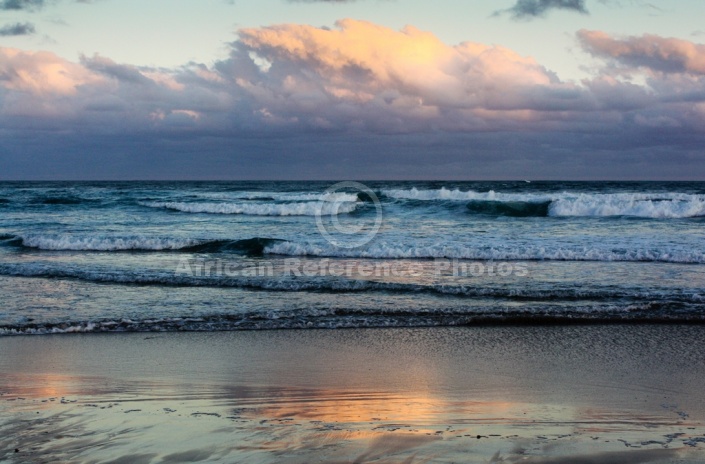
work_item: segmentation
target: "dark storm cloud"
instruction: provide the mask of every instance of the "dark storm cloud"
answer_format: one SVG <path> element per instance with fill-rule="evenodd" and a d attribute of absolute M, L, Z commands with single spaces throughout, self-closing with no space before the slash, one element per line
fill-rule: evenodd
<path fill-rule="evenodd" d="M 0 0 L 0 10 L 23 10 L 32 11 L 40 9 L 48 3 L 44 0 Z"/>
<path fill-rule="evenodd" d="M 26 22 L 24 23 L 20 23 L 8 24 L 4 26 L 0 27 L 0 35 L 5 37 L 10 36 L 15 36 L 30 35 L 36 32 L 35 26 L 30 23 Z"/>
<path fill-rule="evenodd" d="M 583 14 L 589 14 L 585 4 L 585 0 L 517 0 L 516 4 L 510 8 L 495 12 L 495 15 L 508 14 L 514 19 L 529 19 L 544 16 L 552 10 L 568 10 Z"/>
<path fill-rule="evenodd" d="M 236 136 L 167 137 L 133 133 L 128 136 L 97 134 L 65 134 L 42 131 L 17 143 L 0 138 L 0 179 L 135 179 L 139 180 L 204 179 L 334 180 L 339 179 L 548 179 L 702 179 L 705 174 L 700 138 L 692 137 L 692 146 L 680 147 L 682 141 L 663 134 L 645 140 L 643 132 L 630 132 L 617 139 L 611 134 L 546 132 L 542 133 L 513 132 L 457 134 L 383 135 L 319 135 L 314 138 L 307 134 L 263 138 Z M 638 139 L 642 146 L 619 142 L 628 137 Z"/>

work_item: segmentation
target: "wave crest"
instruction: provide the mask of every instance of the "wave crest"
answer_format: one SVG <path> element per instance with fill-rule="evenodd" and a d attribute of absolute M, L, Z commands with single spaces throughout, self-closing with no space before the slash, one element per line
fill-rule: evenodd
<path fill-rule="evenodd" d="M 192 203 L 182 202 L 140 202 L 141 205 L 153 208 L 160 208 L 189 213 L 230 214 L 238 214 L 262 216 L 309 216 L 339 214 L 347 214 L 356 210 L 357 204 L 353 202 L 335 202 L 314 201 L 305 202 L 274 204 L 234 203 L 216 203 L 196 202 Z"/>
<path fill-rule="evenodd" d="M 544 260 L 561 261 L 627 261 L 664 262 L 698 264 L 705 264 L 705 252 L 696 250 L 638 249 L 627 249 L 619 251 L 595 248 L 565 248 L 561 247 L 549 248 L 540 246 L 517 248 L 482 248 L 450 243 L 442 243 L 427 245 L 406 245 L 379 243 L 360 249 L 344 249 L 323 245 L 285 241 L 266 246 L 263 252 L 272 254 L 302 256 L 384 259 L 425 259 L 442 258 L 451 259 L 540 261 Z"/>
<path fill-rule="evenodd" d="M 593 195 L 583 194 L 573 198 L 558 198 L 551 203 L 549 214 L 553 216 L 592 216 L 596 217 L 619 216 L 625 216 L 645 218 L 668 218 L 673 219 L 699 217 L 705 216 L 705 196 L 699 195 L 651 195 L 609 194 Z"/>
<path fill-rule="evenodd" d="M 7 235 L 0 235 L 0 241 L 7 245 L 24 247 L 50 251 L 100 251 L 104 252 L 119 251 L 178 251 L 196 253 L 236 253 L 251 256 L 258 256 L 263 254 L 265 248 L 283 241 L 279 239 L 259 237 L 237 240 L 206 240 L 135 236 L 76 235 L 56 234 L 58 235 L 29 235 L 25 236 Z"/>
<path fill-rule="evenodd" d="M 473 212 L 481 214 L 528 216 L 542 216 L 545 207 L 548 216 L 559 217 L 599 217 L 622 216 L 661 219 L 671 219 L 701 217 L 705 217 L 705 195 L 680 193 L 622 193 L 600 194 L 566 192 L 556 193 L 502 193 L 491 190 L 487 192 L 452 190 L 444 188 L 432 190 L 413 189 L 382 190 L 382 194 L 388 198 L 399 200 L 434 201 L 468 201 L 468 208 Z"/>
<path fill-rule="evenodd" d="M 468 210 L 472 213 L 486 215 L 491 215 L 515 217 L 544 217 L 548 216 L 551 202 L 538 202 L 540 203 L 528 202 L 510 201 L 506 202 L 498 201 L 491 201 L 473 200 L 467 204 Z"/>
<path fill-rule="evenodd" d="M 311 193 L 299 192 L 282 192 L 260 191 L 242 191 L 238 192 L 229 192 L 211 193 L 203 195 L 199 195 L 200 197 L 218 201 L 238 200 L 261 201 L 277 201 L 288 202 L 301 201 L 306 202 L 310 201 L 331 202 L 354 202 L 358 200 L 358 196 L 354 194 L 342 192 Z"/>

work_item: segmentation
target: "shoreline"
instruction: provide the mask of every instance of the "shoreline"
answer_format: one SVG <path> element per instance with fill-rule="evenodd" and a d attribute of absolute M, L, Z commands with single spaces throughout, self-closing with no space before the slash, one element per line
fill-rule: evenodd
<path fill-rule="evenodd" d="M 114 321 L 99 321 L 62 323 L 30 324 L 20 328 L 14 327 L 0 326 L 0 339 L 7 337 L 33 337 L 91 335 L 159 334 L 184 333 L 247 332 L 314 331 L 378 330 L 401 329 L 488 328 L 556 327 L 622 326 L 627 327 L 650 326 L 705 326 L 705 316 L 675 317 L 656 317 L 625 319 L 617 319 L 606 317 L 583 318 L 568 316 L 472 316 L 473 321 L 455 324 L 431 325 L 368 326 L 347 326 L 343 325 L 332 327 L 323 325 L 304 327 L 275 327 L 252 328 L 248 327 L 208 328 L 190 328 L 186 329 L 176 326 L 172 330 L 143 328 L 115 329 L 122 324 Z M 180 323 L 184 318 L 177 317 L 167 320 L 173 324 Z M 149 320 L 144 326 L 152 326 L 156 321 Z M 107 324 L 108 328 L 101 327 L 102 324 Z M 130 324 L 139 324 L 142 322 L 133 322 Z"/>
<path fill-rule="evenodd" d="M 290 330 L 211 332 L 63 334 L 58 337 L 0 337 L 0 418 L 0 460 L 11 462 L 46 462 L 57 460 L 76 462 L 282 462 L 566 462 L 606 463 L 669 462 L 701 462 L 705 456 L 705 401 L 701 393 L 705 369 L 702 325 L 589 325 L 573 326 L 503 326 L 322 330 Z"/>

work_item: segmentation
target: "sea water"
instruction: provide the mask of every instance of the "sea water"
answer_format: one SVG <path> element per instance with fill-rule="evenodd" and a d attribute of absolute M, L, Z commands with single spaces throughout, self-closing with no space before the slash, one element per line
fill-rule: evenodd
<path fill-rule="evenodd" d="M 390 327 L 488 324 L 575 323 L 705 322 L 705 182 L 467 182 L 375 181 L 362 184 L 323 182 L 0 182 L 0 331 L 1 335 L 104 331 L 239 330 L 298 328 Z"/>

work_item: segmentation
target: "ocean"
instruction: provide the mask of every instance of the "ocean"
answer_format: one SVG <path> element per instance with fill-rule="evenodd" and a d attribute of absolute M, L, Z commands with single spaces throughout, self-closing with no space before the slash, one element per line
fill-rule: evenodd
<path fill-rule="evenodd" d="M 0 182 L 0 335 L 88 332 L 197 331 L 371 327 L 412 327 L 502 324 L 644 323 L 648 322 L 705 323 L 705 182 L 461 182 L 381 181 L 358 183 L 264 182 Z"/>

